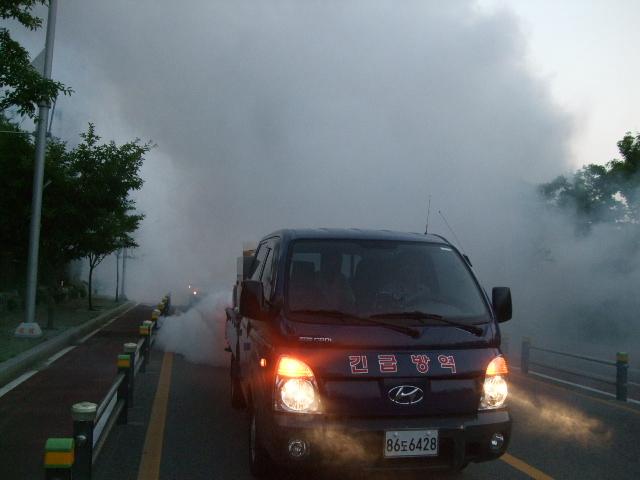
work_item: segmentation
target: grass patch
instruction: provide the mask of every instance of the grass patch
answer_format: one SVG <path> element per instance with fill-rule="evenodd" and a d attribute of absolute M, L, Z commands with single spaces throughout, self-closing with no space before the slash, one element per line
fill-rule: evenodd
<path fill-rule="evenodd" d="M 112 298 L 94 297 L 93 301 L 95 310 L 89 310 L 86 297 L 68 301 L 63 304 L 56 305 L 53 312 L 53 329 L 47 329 L 48 315 L 48 309 L 46 305 L 37 305 L 36 318 L 43 332 L 43 336 L 36 338 L 18 338 L 14 336 L 15 329 L 24 319 L 24 311 L 20 309 L 12 312 L 6 312 L 0 313 L 0 362 L 5 361 L 69 329 L 82 324 L 121 304 L 123 302 L 115 303 Z"/>

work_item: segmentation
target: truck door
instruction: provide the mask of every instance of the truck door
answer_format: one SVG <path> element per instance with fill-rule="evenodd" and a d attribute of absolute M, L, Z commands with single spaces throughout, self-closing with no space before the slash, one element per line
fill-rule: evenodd
<path fill-rule="evenodd" d="M 246 318 L 242 318 L 241 329 L 241 349 L 240 360 L 242 376 L 245 381 L 249 380 L 252 376 L 253 370 L 258 364 L 258 360 L 264 347 L 260 340 L 261 336 L 257 335 L 256 328 L 260 328 L 261 322 L 254 319 Z M 264 296 L 265 300 L 269 301 L 271 298 L 275 281 L 275 275 L 277 259 L 277 239 L 270 239 L 261 243 L 256 254 L 256 262 L 251 278 L 253 280 L 258 280 L 262 283 Z"/>

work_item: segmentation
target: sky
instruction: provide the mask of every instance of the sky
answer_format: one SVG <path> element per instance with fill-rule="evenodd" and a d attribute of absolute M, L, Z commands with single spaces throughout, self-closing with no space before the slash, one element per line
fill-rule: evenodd
<path fill-rule="evenodd" d="M 640 2 L 633 0 L 562 0 L 479 0 L 478 5 L 482 11 L 493 12 L 506 9 L 515 15 L 527 42 L 526 60 L 533 74 L 546 79 L 555 102 L 574 117 L 575 127 L 571 144 L 571 165 L 578 167 L 586 163 L 604 163 L 619 156 L 616 144 L 626 131 L 640 132 L 640 116 L 637 111 L 640 100 L 638 81 L 640 77 L 640 64 L 635 60 L 637 47 L 640 43 Z"/>
<path fill-rule="evenodd" d="M 634 0 L 617 0 L 613 2 L 604 0 L 565 0 L 561 2 L 550 0 L 476 0 L 475 5 L 478 11 L 488 15 L 506 11 L 510 15 L 524 42 L 523 59 L 531 73 L 546 82 L 556 106 L 571 115 L 574 126 L 570 146 L 569 158 L 570 166 L 577 168 L 586 163 L 604 163 L 618 156 L 616 143 L 626 131 L 640 131 L 640 120 L 635 107 L 640 104 L 640 93 L 637 87 L 637 80 L 640 76 L 640 65 L 634 61 L 634 46 L 640 44 L 640 30 L 636 27 L 640 16 L 640 3 Z M 35 57 L 44 39 L 44 30 L 24 37 Z M 64 25 L 65 10 L 73 7 L 75 1 L 61 1 L 59 5 L 59 21 Z M 76 97 L 73 101 L 90 101 Z M 60 132 L 69 133 L 63 127 Z M 57 65 L 54 61 L 54 74 Z"/>
<path fill-rule="evenodd" d="M 512 285 L 519 315 L 541 319 L 570 313 L 565 306 L 589 305 L 594 313 L 621 281 L 634 286 L 640 279 L 640 258 L 631 259 L 622 279 L 618 271 L 606 276 L 602 267 L 627 239 L 602 249 L 607 232 L 596 232 L 588 241 L 576 242 L 568 218 L 551 218 L 535 195 L 535 186 L 590 162 L 603 163 L 615 155 L 615 143 L 628 130 L 640 130 L 630 108 L 638 104 L 637 69 L 628 50 L 638 43 L 636 2 L 513 2 L 460 0 L 447 2 L 350 0 L 192 1 L 186 5 L 162 0 L 60 1 L 52 74 L 76 91 L 58 102 L 52 132 L 73 144 L 90 120 L 103 138 L 124 142 L 136 137 L 157 143 L 143 166 L 144 188 L 135 195 L 139 210 L 147 215 L 137 237 L 141 246 L 127 265 L 128 295 L 141 300 L 157 300 L 165 291 L 184 292 L 188 283 L 216 292 L 230 289 L 235 279 L 235 261 L 245 241 L 255 241 L 279 227 L 355 227 L 424 232 L 428 199 L 432 199 L 430 231 L 460 238 L 485 286 Z M 98 268 L 98 285 L 111 291 L 115 268 L 111 258 Z M 11 31 L 36 54 L 45 32 Z M 631 302 L 618 310 L 631 313 L 640 307 Z"/>

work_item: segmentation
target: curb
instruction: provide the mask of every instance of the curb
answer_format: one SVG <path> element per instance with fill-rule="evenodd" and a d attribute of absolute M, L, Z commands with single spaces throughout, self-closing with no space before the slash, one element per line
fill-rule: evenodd
<path fill-rule="evenodd" d="M 78 326 L 70 329 L 4 362 L 0 363 L 0 388 L 19 376 L 31 367 L 48 358 L 60 350 L 70 345 L 87 334 L 100 325 L 108 321 L 127 310 L 137 305 L 136 302 L 129 301 Z"/>

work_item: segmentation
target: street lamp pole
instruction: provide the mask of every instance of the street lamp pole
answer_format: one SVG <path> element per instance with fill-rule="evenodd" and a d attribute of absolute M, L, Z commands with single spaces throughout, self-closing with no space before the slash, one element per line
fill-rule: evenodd
<path fill-rule="evenodd" d="M 16 336 L 36 337 L 43 334 L 35 318 L 37 285 L 38 281 L 38 261 L 43 184 L 46 147 L 47 140 L 46 135 L 50 105 L 48 101 L 42 100 L 39 103 L 39 112 L 36 137 L 36 152 L 34 169 L 32 203 L 29 242 L 27 273 L 25 321 L 18 326 L 15 333 Z M 50 0 L 49 5 L 45 49 L 45 56 L 43 77 L 47 79 L 51 78 L 52 61 L 57 7 L 57 0 Z"/>

